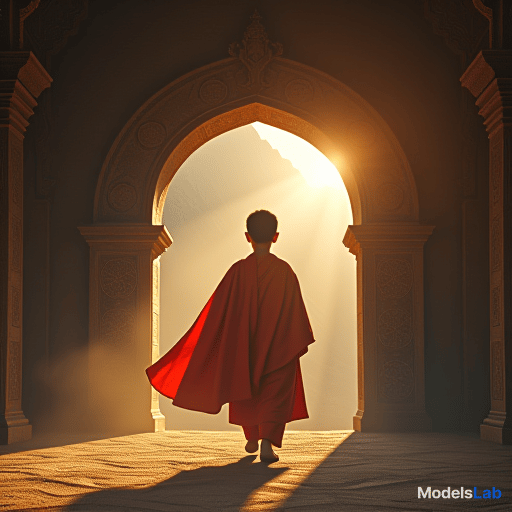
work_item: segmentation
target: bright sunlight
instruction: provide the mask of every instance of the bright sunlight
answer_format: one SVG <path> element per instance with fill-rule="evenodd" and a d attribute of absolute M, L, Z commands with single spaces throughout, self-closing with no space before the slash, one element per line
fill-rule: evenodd
<path fill-rule="evenodd" d="M 340 190 L 344 188 L 342 180 L 338 171 L 332 162 L 322 153 L 316 150 L 312 145 L 301 138 L 290 133 L 268 125 L 258 122 L 254 122 L 251 126 L 255 129 L 262 140 L 266 140 L 272 148 L 278 150 L 282 158 L 290 161 L 295 169 L 299 170 L 309 186 L 317 188 L 330 187 Z"/>

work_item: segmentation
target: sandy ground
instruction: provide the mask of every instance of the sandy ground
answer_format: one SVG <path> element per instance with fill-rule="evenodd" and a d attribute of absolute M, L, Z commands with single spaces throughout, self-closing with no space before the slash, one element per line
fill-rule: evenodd
<path fill-rule="evenodd" d="M 234 432 L 167 431 L 113 438 L 35 449 L 37 441 L 0 448 L 0 511 L 56 510 L 75 511 L 171 511 L 291 511 L 295 512 L 368 511 L 450 511 L 481 510 L 512 511 L 512 448 L 482 441 L 475 437 L 446 434 L 365 434 L 340 431 L 316 432 L 286 431 L 279 463 L 268 465 L 260 462 L 258 456 L 245 454 L 243 434 Z M 500 489 L 501 499 L 418 499 L 418 486 L 424 489 L 475 489 L 480 496 L 487 489 Z M 46 444 L 60 444 L 56 438 Z"/>

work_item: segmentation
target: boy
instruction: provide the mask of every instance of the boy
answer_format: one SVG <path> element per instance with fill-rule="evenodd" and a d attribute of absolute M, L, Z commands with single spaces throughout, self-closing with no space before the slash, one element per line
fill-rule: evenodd
<path fill-rule="evenodd" d="M 223 404 L 229 403 L 229 423 L 242 425 L 247 442 L 245 449 L 250 453 L 256 452 L 261 438 L 260 460 L 271 463 L 279 460 L 271 445 L 281 447 L 285 424 L 291 421 L 308 417 L 305 401 L 299 359 L 314 340 L 296 275 L 287 263 L 270 253 L 270 247 L 278 239 L 276 216 L 265 210 L 259 210 L 248 216 L 246 238 L 253 248 L 253 254 L 235 263 L 228 271 L 191 328 L 175 346 L 157 362 L 146 370 L 150 383 L 162 394 L 173 399 L 173 404 L 183 408 L 215 414 L 219 412 Z"/>

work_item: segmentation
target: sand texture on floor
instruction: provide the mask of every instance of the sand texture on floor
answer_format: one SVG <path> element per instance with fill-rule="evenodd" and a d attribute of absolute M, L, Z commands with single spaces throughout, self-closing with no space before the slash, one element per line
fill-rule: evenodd
<path fill-rule="evenodd" d="M 260 463 L 258 455 L 248 455 L 243 449 L 245 442 L 240 432 L 167 431 L 105 439 L 41 449 L 4 450 L 0 458 L 0 511 L 37 510 L 98 511 L 168 511 L 172 512 L 197 511 L 350 511 L 512 510 L 512 448 L 481 441 L 476 438 L 445 434 L 365 434 L 340 431 L 317 432 L 287 431 L 279 453 L 280 461 L 271 465 Z M 436 489 L 455 488 L 500 489 L 500 499 L 418 499 L 418 487 Z"/>

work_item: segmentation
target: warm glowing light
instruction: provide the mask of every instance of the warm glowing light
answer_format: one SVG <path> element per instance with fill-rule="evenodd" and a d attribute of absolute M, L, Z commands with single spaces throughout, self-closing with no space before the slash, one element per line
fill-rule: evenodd
<path fill-rule="evenodd" d="M 317 188 L 330 187 L 340 190 L 344 188 L 339 172 L 331 161 L 326 156 L 305 140 L 290 133 L 282 130 L 259 122 L 256 122 L 251 125 L 255 129 L 262 140 L 266 140 L 272 148 L 278 150 L 282 158 L 289 160 L 296 169 L 300 171 L 309 186 Z"/>
<path fill-rule="evenodd" d="M 246 215 L 257 209 L 268 209 L 278 217 L 280 237 L 271 252 L 289 263 L 297 274 L 316 341 L 301 360 L 309 418 L 291 423 L 291 430 L 335 430 L 352 428 L 352 415 L 357 411 L 357 361 L 356 262 L 342 242 L 347 226 L 353 222 L 349 197 L 338 172 L 332 165 L 334 180 L 327 183 L 314 162 L 327 160 L 313 146 L 294 136 L 263 124 L 258 123 L 235 129 L 209 141 L 191 155 L 176 174 L 170 185 L 164 210 L 164 221 L 174 240 L 172 248 L 161 256 L 161 293 L 160 354 L 167 352 L 191 326 L 230 266 L 250 253 L 251 248 L 244 236 Z M 240 431 L 239 427 L 228 423 L 227 405 L 215 416 L 173 407 L 170 400 L 161 399 L 161 410 L 168 417 L 166 427 L 171 429 L 224 430 Z M 245 505 L 260 510 L 262 496 L 258 491 Z M 314 183 L 311 187 L 301 173 L 307 173 L 308 169 L 318 169 L 310 174 Z M 262 139 L 258 128 L 266 132 L 272 143 Z M 284 485 L 278 478 L 275 485 Z"/>
<path fill-rule="evenodd" d="M 287 431 L 286 446 L 287 454 L 282 453 L 284 459 L 288 453 L 291 460 L 301 460 L 301 465 L 297 467 L 293 462 L 286 471 L 280 472 L 272 479 L 266 482 L 260 487 L 251 492 L 245 502 L 240 509 L 241 512 L 267 512 L 279 510 L 284 510 L 285 503 L 290 510 L 303 504 L 301 496 L 293 496 L 300 486 L 314 471 L 318 471 L 323 462 L 336 451 L 340 449 L 341 444 L 349 438 L 353 432 L 348 430 L 341 431 L 318 432 L 312 433 L 310 442 L 314 443 L 315 450 L 307 450 L 307 456 L 302 456 L 304 439 L 301 435 L 295 436 L 293 432 Z M 307 457 L 308 461 L 307 465 L 302 462 Z"/>

